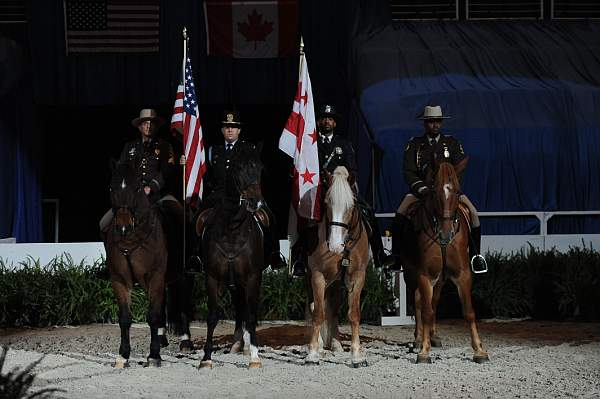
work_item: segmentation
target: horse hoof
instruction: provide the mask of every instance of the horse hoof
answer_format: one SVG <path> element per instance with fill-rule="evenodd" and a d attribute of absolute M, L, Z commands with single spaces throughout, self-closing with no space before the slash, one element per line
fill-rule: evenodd
<path fill-rule="evenodd" d="M 337 339 L 333 339 L 331 345 L 331 351 L 334 352 L 344 352 L 343 346 L 341 344 Z"/>
<path fill-rule="evenodd" d="M 118 369 L 123 369 L 129 367 L 129 364 L 128 359 L 121 358 L 117 358 L 115 362 L 115 363 L 114 367 Z"/>
<path fill-rule="evenodd" d="M 156 368 L 161 367 L 161 360 L 159 357 L 158 359 L 152 358 L 148 358 L 146 364 L 145 362 L 144 367 L 151 368 Z"/>
<path fill-rule="evenodd" d="M 416 362 L 418 364 L 431 364 L 432 362 L 431 358 L 427 355 L 418 355 Z"/>
<path fill-rule="evenodd" d="M 169 346 L 169 343 L 167 337 L 168 336 L 162 335 L 160 337 L 160 344 L 161 348 L 164 348 Z"/>
<path fill-rule="evenodd" d="M 262 367 L 262 363 L 259 361 L 254 361 L 249 363 L 249 369 L 258 369 Z"/>
<path fill-rule="evenodd" d="M 242 345 L 240 341 L 238 341 L 233 344 L 230 350 L 231 355 L 232 354 L 235 354 L 239 353 L 242 349 Z"/>
<path fill-rule="evenodd" d="M 353 368 L 367 367 L 368 365 L 368 363 L 366 359 L 365 360 L 354 362 L 353 360 L 352 365 Z"/>
<path fill-rule="evenodd" d="M 430 338 L 430 342 L 432 347 L 441 348 L 442 346 L 442 342 L 441 338 L 437 337 L 438 336 L 434 336 Z"/>
<path fill-rule="evenodd" d="M 201 369 L 211 369 L 213 368 L 213 364 L 211 360 L 207 360 L 205 361 L 201 361 L 199 367 Z"/>
<path fill-rule="evenodd" d="M 305 365 L 312 366 L 318 366 L 320 364 L 319 360 L 309 360 L 305 359 Z"/>
<path fill-rule="evenodd" d="M 490 361 L 489 357 L 486 353 L 486 355 L 476 355 L 473 357 L 473 361 L 478 364 L 482 364 L 486 363 Z"/>
<path fill-rule="evenodd" d="M 190 340 L 182 340 L 179 345 L 179 349 L 181 353 L 192 353 L 194 350 L 194 346 L 192 341 Z"/>

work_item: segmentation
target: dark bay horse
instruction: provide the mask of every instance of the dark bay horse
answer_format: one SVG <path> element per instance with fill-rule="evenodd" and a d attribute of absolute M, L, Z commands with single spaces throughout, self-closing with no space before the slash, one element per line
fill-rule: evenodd
<path fill-rule="evenodd" d="M 150 302 L 147 317 L 151 335 L 150 350 L 146 365 L 150 367 L 159 367 L 161 362 L 160 351 L 161 344 L 165 345 L 164 329 L 165 325 L 165 292 L 167 276 L 177 285 L 181 284 L 180 274 L 176 269 L 182 265 L 173 265 L 168 260 L 167 241 L 157 206 L 153 206 L 144 192 L 132 162 L 114 164 L 110 188 L 110 198 L 113 217 L 104 242 L 107 256 L 107 265 L 110 275 L 112 287 L 116 297 L 119 309 L 119 323 L 121 331 L 121 342 L 115 367 L 120 368 L 127 367 L 131 349 L 129 331 L 132 322 L 131 305 L 131 291 L 136 280 L 146 291 Z M 187 334 L 187 340 L 181 342 L 180 349 L 191 348 L 188 323 L 190 318 L 182 315 L 182 310 L 178 313 L 173 311 L 170 318 L 178 332 L 183 335 Z M 177 308 L 184 309 L 183 298 L 188 290 L 175 286 L 169 296 L 179 302 Z"/>
<path fill-rule="evenodd" d="M 466 213 L 460 210 L 459 199 L 461 193 L 458 176 L 466 166 L 468 157 L 455 166 L 445 161 L 436 161 L 434 167 L 428 171 L 428 184 L 434 188 L 422 203 L 418 204 L 412 217 L 416 233 L 416 247 L 411 254 L 403 254 L 404 277 L 410 291 L 414 291 L 416 328 L 415 329 L 415 348 L 420 348 L 416 363 L 431 363 L 429 354 L 432 343 L 442 345 L 436 333 L 435 313 L 445 281 L 450 278 L 457 287 L 462 306 L 463 315 L 470 329 L 472 347 L 474 351 L 473 360 L 479 364 L 489 360 L 488 354 L 483 348 L 477 331 L 475 314 L 471 298 L 472 278 L 468 255 L 469 229 Z"/>
<path fill-rule="evenodd" d="M 249 368 L 261 368 L 261 361 L 258 355 L 258 348 L 256 335 L 257 317 L 262 273 L 265 267 L 264 250 L 264 236 L 257 219 L 264 200 L 261 191 L 261 181 L 262 165 L 256 153 L 241 151 L 232 161 L 226 183 L 228 194 L 214 209 L 206 222 L 206 228 L 201 239 L 202 251 L 205 256 L 205 274 L 208 299 L 207 336 L 200 368 L 212 368 L 213 333 L 218 321 L 220 310 L 218 302 L 223 285 L 227 285 L 231 292 L 235 308 L 236 321 L 232 354 L 244 348 L 244 353 L 250 355 Z"/>
<path fill-rule="evenodd" d="M 352 329 L 351 362 L 354 367 L 367 366 L 364 352 L 360 344 L 359 330 L 360 326 L 360 296 L 364 285 L 369 255 L 368 234 L 362 222 L 355 195 L 348 180 L 349 174 L 345 167 L 341 166 L 336 168 L 329 178 L 329 188 L 325 196 L 326 214 L 318 225 L 318 243 L 316 249 L 309 254 L 307 278 L 312 292 L 312 328 L 310 341 L 308 347 L 309 352 L 305 360 L 306 364 L 319 364 L 321 344 L 334 350 L 343 350 L 338 339 L 338 313 L 342 303 L 343 287 L 347 289 L 348 317 Z"/>

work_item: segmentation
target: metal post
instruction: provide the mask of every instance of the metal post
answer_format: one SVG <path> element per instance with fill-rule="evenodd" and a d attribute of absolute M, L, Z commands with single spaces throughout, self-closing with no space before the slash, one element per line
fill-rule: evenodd
<path fill-rule="evenodd" d="M 186 177 L 187 157 L 186 162 L 183 166 L 182 164 L 183 182 L 183 195 L 182 199 L 183 209 L 183 240 L 182 238 L 183 254 L 182 258 L 183 260 L 183 270 L 186 270 L 186 226 L 187 222 L 186 211 L 186 202 L 187 186 Z M 184 87 L 184 96 L 185 94 L 185 90 L 186 70 L 185 72 L 187 57 L 187 42 L 188 38 L 187 31 L 186 27 L 184 25 L 183 32 L 183 51 L 182 74 L 182 83 Z M 186 140 L 186 136 L 182 131 L 183 155 L 185 155 L 187 146 Z"/>

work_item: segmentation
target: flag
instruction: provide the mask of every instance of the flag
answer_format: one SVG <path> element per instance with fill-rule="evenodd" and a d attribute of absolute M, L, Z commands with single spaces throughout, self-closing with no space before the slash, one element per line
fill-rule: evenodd
<path fill-rule="evenodd" d="M 320 220 L 320 179 L 316 124 L 313 97 L 305 54 L 301 54 L 300 61 L 299 81 L 292 111 L 287 121 L 279 141 L 279 148 L 288 155 L 293 158 L 294 166 L 291 209 L 292 207 L 298 216 L 309 219 Z M 294 224 L 290 221 L 290 227 Z"/>
<path fill-rule="evenodd" d="M 269 58 L 294 55 L 297 51 L 298 27 L 298 5 L 297 0 L 270 0 L 248 1 L 206 0 L 204 6 L 205 25 L 207 34 L 207 49 L 209 55 L 218 55 L 239 58 Z"/>
<path fill-rule="evenodd" d="M 188 56 L 184 61 L 184 72 L 182 72 L 182 80 L 178 87 L 171 124 L 171 129 L 176 130 L 182 134 L 186 160 L 185 170 L 186 200 L 192 198 L 197 198 L 201 199 L 203 191 L 203 177 L 206 171 L 205 155 L 202 128 L 199 116 L 195 86 L 193 79 L 192 66 L 191 60 Z"/>
<path fill-rule="evenodd" d="M 67 53 L 136 53 L 159 52 L 159 6 L 160 0 L 64 0 L 65 20 L 65 33 Z"/>

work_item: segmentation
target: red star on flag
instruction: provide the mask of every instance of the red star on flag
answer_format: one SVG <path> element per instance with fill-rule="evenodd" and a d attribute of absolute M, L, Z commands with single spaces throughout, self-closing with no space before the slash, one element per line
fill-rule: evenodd
<path fill-rule="evenodd" d="M 315 173 L 310 173 L 308 169 L 307 167 L 305 171 L 305 172 L 299 175 L 304 179 L 304 184 L 308 182 L 309 182 L 312 184 L 314 184 L 313 180 L 312 182 L 312 177 L 317 174 Z"/>
<path fill-rule="evenodd" d="M 309 134 L 309 137 L 313 138 L 312 139 L 312 144 L 313 144 L 317 141 L 318 137 L 318 135 L 315 129 L 313 132 Z"/>

